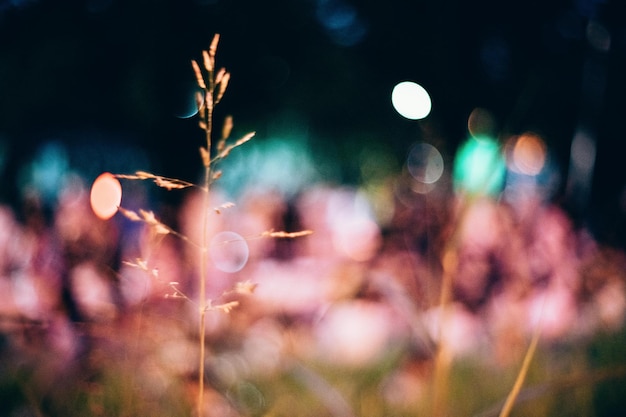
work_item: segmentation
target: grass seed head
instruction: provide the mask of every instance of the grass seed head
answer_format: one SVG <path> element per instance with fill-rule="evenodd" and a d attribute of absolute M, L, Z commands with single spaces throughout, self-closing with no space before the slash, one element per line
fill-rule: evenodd
<path fill-rule="evenodd" d="M 194 59 L 190 62 L 192 63 L 192 67 L 194 71 L 198 85 L 201 89 L 205 89 L 207 88 L 200 68 L 198 64 Z"/>

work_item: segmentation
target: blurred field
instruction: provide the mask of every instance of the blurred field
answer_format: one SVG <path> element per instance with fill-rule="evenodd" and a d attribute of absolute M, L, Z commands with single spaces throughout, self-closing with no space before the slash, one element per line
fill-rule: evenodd
<path fill-rule="evenodd" d="M 622 251 L 598 244 L 583 230 L 574 229 L 566 214 L 551 204 L 537 204 L 526 217 L 506 204 L 487 197 L 474 200 L 461 212 L 451 195 L 414 195 L 410 204 L 398 202 L 386 223 L 377 222 L 362 195 L 347 187 L 314 186 L 288 203 L 277 194 L 244 192 L 239 203 L 216 216 L 210 230 L 234 230 L 244 237 L 271 228 L 307 228 L 316 233 L 295 240 L 249 239 L 249 258 L 241 271 L 227 274 L 211 264 L 207 285 L 211 297 L 217 299 L 237 282 L 251 283 L 252 294 L 224 296 L 241 304 L 229 313 L 210 312 L 207 323 L 207 410 L 210 416 L 415 416 L 428 414 L 433 388 L 433 358 L 437 346 L 445 346 L 451 366 L 446 388 L 448 416 L 495 416 L 512 385 L 535 325 L 543 326 L 540 346 L 512 415 L 575 416 L 611 416 L 624 409 L 626 327 L 625 257 Z M 86 189 L 77 186 L 66 194 L 48 220 L 33 201 L 23 223 L 6 207 L 1 210 L 0 395 L 2 416 L 191 415 L 197 374 L 197 318 L 192 301 L 166 298 L 173 280 L 193 299 L 197 254 L 172 236 L 160 237 L 120 216 L 106 222 L 95 218 L 89 207 Z M 453 298 L 442 317 L 438 303 L 442 268 L 440 257 L 453 236 L 458 263 L 453 276 Z M 179 210 L 166 217 L 191 237 L 197 232 L 197 200 L 191 192 Z M 132 266 L 135 259 L 142 259 L 159 273 L 152 275 Z"/>

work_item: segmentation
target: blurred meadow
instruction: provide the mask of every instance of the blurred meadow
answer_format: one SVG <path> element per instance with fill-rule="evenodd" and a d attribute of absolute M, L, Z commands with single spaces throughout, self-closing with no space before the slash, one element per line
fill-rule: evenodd
<path fill-rule="evenodd" d="M 239 1 L 0 0 L 0 415 L 9 417 L 96 416 L 330 416 L 334 417 L 425 416 L 616 416 L 626 411 L 626 172 L 623 168 L 626 14 L 618 1 L 494 2 L 303 0 Z"/>

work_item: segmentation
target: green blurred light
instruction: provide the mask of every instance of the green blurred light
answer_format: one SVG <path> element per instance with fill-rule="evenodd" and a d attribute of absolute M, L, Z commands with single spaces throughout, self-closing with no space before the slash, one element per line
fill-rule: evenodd
<path fill-rule="evenodd" d="M 505 174 L 505 163 L 499 147 L 496 141 L 486 136 L 470 137 L 459 149 L 455 158 L 453 172 L 453 178 L 456 190 L 476 194 L 496 195 L 502 190 Z"/>

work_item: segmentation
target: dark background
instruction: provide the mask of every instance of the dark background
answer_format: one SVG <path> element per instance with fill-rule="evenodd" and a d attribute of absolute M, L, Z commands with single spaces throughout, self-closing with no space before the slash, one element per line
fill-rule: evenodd
<path fill-rule="evenodd" d="M 482 107 L 494 113 L 501 136 L 532 130 L 542 134 L 566 179 L 571 141 L 577 128 L 583 126 L 596 138 L 597 154 L 591 193 L 583 205 L 570 203 L 562 185 L 554 200 L 569 210 L 575 219 L 591 228 L 600 240 L 623 245 L 625 198 L 624 121 L 626 117 L 626 22 L 622 1 L 577 0 L 559 1 L 483 1 L 229 0 L 81 0 L 0 0 L 0 201 L 13 204 L 19 200 L 19 172 L 41 145 L 54 138 L 76 150 L 77 164 L 88 168 L 88 176 L 111 167 L 112 159 L 129 172 L 145 167 L 126 160 L 116 150 L 130 147 L 143 151 L 152 167 L 173 177 L 190 178 L 197 174 L 197 148 L 203 141 L 195 120 L 178 117 L 194 80 L 189 62 L 207 48 L 215 32 L 222 34 L 217 61 L 233 74 L 229 88 L 217 114 L 233 113 L 237 130 L 244 132 L 255 129 L 261 142 L 276 123 L 291 119 L 304 126 L 314 151 L 335 157 L 339 164 L 337 182 L 358 182 L 354 151 L 366 147 L 384 147 L 402 161 L 412 142 L 434 136 L 448 159 L 467 135 L 467 118 L 473 108 Z M 421 122 L 402 119 L 391 107 L 390 94 L 396 82 L 413 79 L 428 90 L 434 103 L 431 115 Z M 596 22 L 609 35 L 610 47 L 595 48 L 587 35 L 590 22 Z"/>

